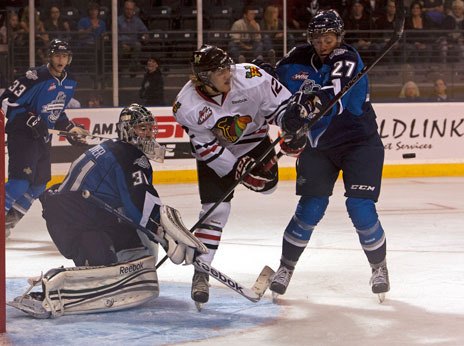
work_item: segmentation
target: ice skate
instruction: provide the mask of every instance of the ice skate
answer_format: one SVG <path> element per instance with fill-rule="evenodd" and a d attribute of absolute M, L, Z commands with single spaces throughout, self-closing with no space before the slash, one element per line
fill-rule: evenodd
<path fill-rule="evenodd" d="M 11 231 L 22 218 L 25 215 L 13 207 L 6 213 L 5 218 L 5 235 L 7 239 L 11 233 Z"/>
<path fill-rule="evenodd" d="M 198 311 L 201 311 L 204 303 L 208 302 L 209 296 L 209 274 L 195 270 L 192 282 L 191 297 L 194 301 Z"/>
<path fill-rule="evenodd" d="M 274 275 L 271 282 L 270 286 L 270 290 L 274 293 L 272 295 L 274 300 L 280 295 L 286 294 L 285 293 L 288 286 L 294 270 L 290 269 L 283 265 L 280 265 L 280 266 L 277 271 Z"/>
<path fill-rule="evenodd" d="M 388 270 L 385 262 L 380 263 L 382 264 L 372 266 L 372 275 L 370 281 L 371 287 L 373 293 L 378 295 L 378 298 L 381 304 L 385 299 L 385 293 L 389 291 L 390 289 Z"/>

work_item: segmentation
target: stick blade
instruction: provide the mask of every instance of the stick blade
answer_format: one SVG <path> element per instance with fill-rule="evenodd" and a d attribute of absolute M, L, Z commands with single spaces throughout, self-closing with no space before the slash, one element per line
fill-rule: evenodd
<path fill-rule="evenodd" d="M 252 288 L 252 291 L 257 294 L 260 298 L 262 297 L 269 286 L 271 282 L 272 277 L 275 273 L 273 269 L 268 266 L 265 266 L 262 270 Z"/>

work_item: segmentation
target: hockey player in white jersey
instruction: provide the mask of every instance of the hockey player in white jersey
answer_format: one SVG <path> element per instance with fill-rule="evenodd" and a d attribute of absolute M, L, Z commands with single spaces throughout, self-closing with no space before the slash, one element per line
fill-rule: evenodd
<path fill-rule="evenodd" d="M 268 134 L 270 125 L 278 123 L 286 108 L 288 100 L 291 94 L 280 82 L 260 68 L 252 64 L 235 64 L 225 51 L 215 46 L 203 45 L 200 49 L 194 52 L 191 60 L 193 75 L 180 92 L 177 97 L 173 107 L 173 114 L 186 131 L 190 139 L 192 152 L 197 161 L 197 170 L 202 208 L 200 216 L 207 212 L 215 203 L 220 200 L 237 179 L 242 179 L 241 183 L 255 192 L 270 193 L 275 189 L 278 181 L 277 163 L 269 170 L 264 169 L 265 164 L 276 155 L 272 150 L 267 157 L 251 171 L 249 175 L 241 177 L 251 164 L 272 145 Z M 203 261 L 211 263 L 219 245 L 222 233 L 230 212 L 233 193 L 231 193 L 196 230 L 195 235 L 207 246 L 209 253 L 200 257 Z M 206 303 L 209 298 L 208 275 L 196 270 L 193 277 L 191 296 L 196 303 Z"/>

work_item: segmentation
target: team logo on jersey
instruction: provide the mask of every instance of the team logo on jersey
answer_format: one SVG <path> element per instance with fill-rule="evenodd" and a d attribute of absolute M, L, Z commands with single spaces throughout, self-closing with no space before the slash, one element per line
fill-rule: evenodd
<path fill-rule="evenodd" d="M 172 110 L 174 114 L 175 115 L 180 108 L 181 107 L 181 103 L 177 101 L 177 102 L 174 103 Z"/>
<path fill-rule="evenodd" d="M 337 48 L 333 50 L 333 51 L 330 55 L 330 59 L 331 59 L 336 56 L 344 54 L 346 51 L 347 53 L 347 49 L 341 48 Z"/>
<path fill-rule="evenodd" d="M 38 79 L 37 72 L 36 70 L 28 70 L 25 75 L 27 79 L 36 80 Z"/>
<path fill-rule="evenodd" d="M 261 77 L 262 77 L 262 75 L 258 67 L 254 66 L 245 66 L 246 71 L 247 69 L 245 76 L 246 78 Z"/>
<path fill-rule="evenodd" d="M 248 115 L 244 116 L 236 115 L 235 116 L 225 117 L 220 119 L 216 124 L 212 130 L 218 137 L 229 142 L 234 143 L 239 139 L 245 130 L 248 123 L 252 122 L 252 117 Z"/>
<path fill-rule="evenodd" d="M 304 80 L 308 79 L 309 75 L 309 73 L 305 71 L 301 71 L 291 76 L 291 79 L 294 80 Z"/>
<path fill-rule="evenodd" d="M 60 91 L 57 95 L 55 99 L 48 104 L 42 106 L 42 113 L 49 113 L 48 118 L 50 122 L 54 123 L 59 117 L 65 105 L 66 95 L 64 92 Z"/>
<path fill-rule="evenodd" d="M 136 165 L 137 165 L 145 169 L 147 169 L 151 167 L 149 162 L 148 160 L 145 156 L 141 156 L 141 157 L 136 159 L 133 164 Z"/>
<path fill-rule="evenodd" d="M 53 82 L 52 82 L 47 91 L 51 91 L 56 89 L 56 84 Z"/>
<path fill-rule="evenodd" d="M 209 107 L 205 106 L 199 113 L 198 123 L 199 125 L 203 123 L 212 115 L 212 111 Z"/>
<path fill-rule="evenodd" d="M 300 87 L 300 90 L 304 92 L 306 94 L 308 94 L 314 91 L 320 90 L 321 89 L 321 85 L 316 83 L 314 80 L 310 79 L 306 79 L 302 84 Z"/>
<path fill-rule="evenodd" d="M 29 167 L 27 167 L 23 169 L 23 172 L 27 175 L 31 175 L 32 173 L 32 169 Z"/>

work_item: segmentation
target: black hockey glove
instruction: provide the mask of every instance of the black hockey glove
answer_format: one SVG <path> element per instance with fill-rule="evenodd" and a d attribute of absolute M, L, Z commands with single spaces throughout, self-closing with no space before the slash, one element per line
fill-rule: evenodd
<path fill-rule="evenodd" d="M 83 125 L 79 124 L 75 124 L 74 122 L 70 121 L 70 123 L 66 128 L 66 130 L 71 134 L 66 136 L 66 138 L 71 145 L 76 146 L 83 146 L 87 145 L 86 136 L 90 134 L 89 131 L 86 130 Z"/>
<path fill-rule="evenodd" d="M 295 157 L 299 157 L 299 156 L 304 149 L 307 143 L 307 136 L 305 131 L 301 136 L 296 135 L 290 138 L 286 141 L 281 142 L 280 145 L 282 153 L 288 156 Z"/>
<path fill-rule="evenodd" d="M 249 174 L 243 177 L 243 174 L 256 162 L 255 159 L 249 156 L 244 156 L 239 159 L 236 165 L 235 172 L 235 179 L 238 180 L 242 177 L 242 183 L 247 188 L 254 191 L 259 192 L 265 189 L 267 183 L 272 181 L 275 179 L 275 175 L 270 171 L 263 170 L 263 164 L 257 164 L 252 170 Z"/>
<path fill-rule="evenodd" d="M 318 96 L 313 93 L 306 93 L 299 91 L 290 98 L 286 109 L 281 121 L 282 128 L 285 133 L 292 136 L 296 134 L 306 123 L 319 113 L 322 108 L 321 102 Z"/>
<path fill-rule="evenodd" d="M 275 78 L 278 79 L 278 76 L 276 72 L 275 73 L 275 69 L 270 63 L 266 62 L 265 62 L 261 59 L 254 59 L 251 63 L 257 66 L 262 69 Z"/>
<path fill-rule="evenodd" d="M 35 114 L 29 112 L 27 120 L 26 119 L 26 124 L 31 130 L 32 135 L 34 139 L 38 139 L 43 138 L 45 142 L 47 142 L 49 137 L 48 128 L 46 122 L 41 119 L 40 116 L 34 115 Z"/>

